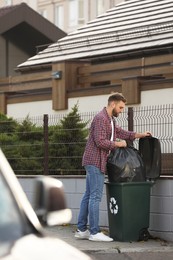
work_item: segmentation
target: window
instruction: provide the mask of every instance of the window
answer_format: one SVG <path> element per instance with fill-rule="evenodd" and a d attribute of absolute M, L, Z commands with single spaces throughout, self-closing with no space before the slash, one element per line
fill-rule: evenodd
<path fill-rule="evenodd" d="M 72 27 L 79 25 L 84 24 L 84 0 L 70 0 L 69 3 L 69 26 Z"/>
<path fill-rule="evenodd" d="M 79 0 L 78 3 L 78 24 L 84 24 L 85 23 L 84 14 L 84 1 L 83 0 Z"/>
<path fill-rule="evenodd" d="M 62 5 L 56 5 L 55 10 L 55 25 L 61 29 L 64 29 L 64 6 Z"/>
<path fill-rule="evenodd" d="M 77 0 L 70 0 L 69 5 L 69 23 L 70 27 L 76 26 L 77 24 L 78 17 L 78 13 L 77 11 L 78 9 Z"/>
<path fill-rule="evenodd" d="M 47 10 L 43 9 L 41 10 L 39 10 L 40 15 L 41 15 L 45 18 L 47 18 Z"/>
<path fill-rule="evenodd" d="M 96 0 L 96 16 L 97 16 L 103 13 L 104 11 L 104 0 Z"/>
<path fill-rule="evenodd" d="M 5 0 L 4 3 L 5 6 L 10 5 L 12 5 L 12 0 Z"/>

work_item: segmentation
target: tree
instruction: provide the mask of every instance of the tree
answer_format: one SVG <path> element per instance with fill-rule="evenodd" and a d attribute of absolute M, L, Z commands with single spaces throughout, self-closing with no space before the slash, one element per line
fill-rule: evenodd
<path fill-rule="evenodd" d="M 51 129 L 50 142 L 50 150 L 49 165 L 50 173 L 61 174 L 65 175 L 66 174 L 81 174 L 83 171 L 81 164 L 83 154 L 87 136 L 88 136 L 88 131 L 86 127 L 88 122 L 83 123 L 78 112 L 78 104 L 75 104 L 70 113 L 60 121 L 60 124 Z"/>
<path fill-rule="evenodd" d="M 16 163 L 14 159 L 17 155 L 17 146 L 14 144 L 17 144 L 18 140 L 16 134 L 17 125 L 18 125 L 16 121 L 10 117 L 8 117 L 5 115 L 1 113 L 0 114 L 0 146 L 2 150 L 7 158 L 13 169 L 15 164 Z"/>
<path fill-rule="evenodd" d="M 18 158 L 16 158 L 17 161 L 15 165 L 15 170 L 17 174 L 43 174 L 43 164 L 44 156 L 43 158 L 44 153 L 43 144 L 43 127 L 36 126 L 36 124 L 32 123 L 28 115 L 17 127 L 16 130 L 16 134 L 18 138 L 18 142 L 17 151 Z"/>
<path fill-rule="evenodd" d="M 32 123 L 28 116 L 20 123 L 11 118 L 8 118 L 5 114 L 0 114 L 0 145 L 11 166 L 16 174 L 42 174 L 43 172 L 43 127 L 38 127 Z"/>

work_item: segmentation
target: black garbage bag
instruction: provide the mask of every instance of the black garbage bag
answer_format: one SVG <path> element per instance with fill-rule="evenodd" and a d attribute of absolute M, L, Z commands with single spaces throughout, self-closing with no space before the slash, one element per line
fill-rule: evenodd
<path fill-rule="evenodd" d="M 139 150 L 143 161 L 145 166 L 145 173 L 146 179 L 158 179 L 161 173 L 161 147 L 159 139 L 155 138 L 156 137 L 148 136 L 150 137 L 140 138 L 139 141 Z"/>
<path fill-rule="evenodd" d="M 145 167 L 142 159 L 138 150 L 133 147 L 129 146 L 131 147 L 127 147 L 117 148 L 113 150 L 112 150 L 108 157 L 107 164 L 107 171 L 109 183 L 110 182 L 139 182 L 145 181 Z"/>

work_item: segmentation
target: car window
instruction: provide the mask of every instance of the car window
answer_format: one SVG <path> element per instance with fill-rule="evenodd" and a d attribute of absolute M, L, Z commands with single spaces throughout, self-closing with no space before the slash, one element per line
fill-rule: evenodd
<path fill-rule="evenodd" d="M 1 172 L 0 173 L 0 243 L 4 242 L 13 241 L 19 238 L 23 235 L 23 221 L 22 221 L 20 212 L 14 199 L 7 184 L 6 183 Z"/>

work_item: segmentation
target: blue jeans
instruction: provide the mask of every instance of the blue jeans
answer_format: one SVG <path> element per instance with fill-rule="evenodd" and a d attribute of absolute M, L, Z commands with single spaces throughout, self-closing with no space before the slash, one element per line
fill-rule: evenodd
<path fill-rule="evenodd" d="M 89 215 L 89 221 L 90 233 L 93 234 L 100 232 L 99 223 L 99 205 L 102 197 L 104 184 L 104 173 L 103 173 L 96 167 L 91 165 L 87 165 L 86 167 L 85 165 L 86 175 L 86 190 L 83 197 L 81 202 L 79 215 L 78 218 L 78 228 L 80 231 L 84 231 L 87 229 L 88 217 Z"/>

